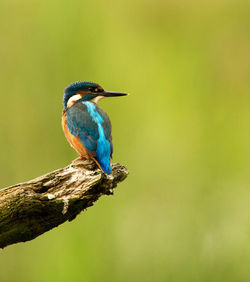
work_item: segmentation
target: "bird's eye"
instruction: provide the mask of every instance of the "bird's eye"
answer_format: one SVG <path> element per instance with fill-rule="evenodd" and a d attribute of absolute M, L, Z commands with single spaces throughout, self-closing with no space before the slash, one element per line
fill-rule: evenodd
<path fill-rule="evenodd" d="M 94 92 L 98 92 L 99 90 L 100 89 L 96 88 L 95 87 Z"/>

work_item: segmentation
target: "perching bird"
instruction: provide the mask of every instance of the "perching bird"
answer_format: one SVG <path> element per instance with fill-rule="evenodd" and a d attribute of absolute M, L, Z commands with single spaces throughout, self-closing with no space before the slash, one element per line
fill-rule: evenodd
<path fill-rule="evenodd" d="M 110 158 L 112 157 L 113 150 L 111 130 L 111 123 L 108 116 L 97 104 L 98 101 L 105 97 L 115 97 L 128 95 L 125 93 L 106 91 L 99 85 L 96 83 L 85 81 L 71 83 L 65 90 L 63 100 L 64 109 L 62 119 L 62 125 L 66 138 L 74 149 L 80 154 L 80 158 L 93 159 L 105 174 L 111 174 Z"/>

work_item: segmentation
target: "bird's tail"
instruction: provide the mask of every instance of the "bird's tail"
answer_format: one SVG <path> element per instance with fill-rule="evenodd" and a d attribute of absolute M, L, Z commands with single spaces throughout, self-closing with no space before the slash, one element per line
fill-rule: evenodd
<path fill-rule="evenodd" d="M 96 158 L 92 157 L 92 158 L 100 169 L 105 173 L 108 174 L 112 174 L 111 166 L 110 165 L 110 161 L 109 159 L 105 161 L 103 160 L 99 160 Z"/>
<path fill-rule="evenodd" d="M 99 165 L 104 172 L 104 173 L 109 174 L 113 173 L 112 172 L 110 164 L 110 159 L 108 158 L 102 158 L 101 160 L 97 159 L 96 159 L 99 164 Z"/>

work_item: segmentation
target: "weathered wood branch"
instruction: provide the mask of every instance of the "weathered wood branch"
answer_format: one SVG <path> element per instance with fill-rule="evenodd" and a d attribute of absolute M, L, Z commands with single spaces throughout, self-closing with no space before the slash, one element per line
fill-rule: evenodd
<path fill-rule="evenodd" d="M 31 240 L 49 230 L 68 220 L 71 221 L 83 210 L 90 206 L 102 195 L 108 195 L 113 194 L 113 190 L 117 185 L 117 183 L 122 181 L 127 177 L 128 173 L 127 169 L 123 166 L 119 164 L 112 164 L 112 175 L 108 176 L 101 172 L 92 161 L 82 160 L 76 160 L 66 167 L 46 174 L 28 182 L 14 185 L 0 190 L 0 249 L 11 244 Z"/>

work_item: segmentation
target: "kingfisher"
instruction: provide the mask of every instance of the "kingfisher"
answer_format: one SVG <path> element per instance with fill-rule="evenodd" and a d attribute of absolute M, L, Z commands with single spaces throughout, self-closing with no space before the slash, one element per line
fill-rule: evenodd
<path fill-rule="evenodd" d="M 100 169 L 107 174 L 111 174 L 112 172 L 110 164 L 110 158 L 112 158 L 113 148 L 111 130 L 111 123 L 108 116 L 97 104 L 97 102 L 106 97 L 115 97 L 128 95 L 126 93 L 106 91 L 97 83 L 86 81 L 77 81 L 66 87 L 64 92 L 63 103 L 62 127 L 66 137 L 71 146 L 77 151 L 80 156 L 79 158 L 88 159 L 93 159 Z"/>

